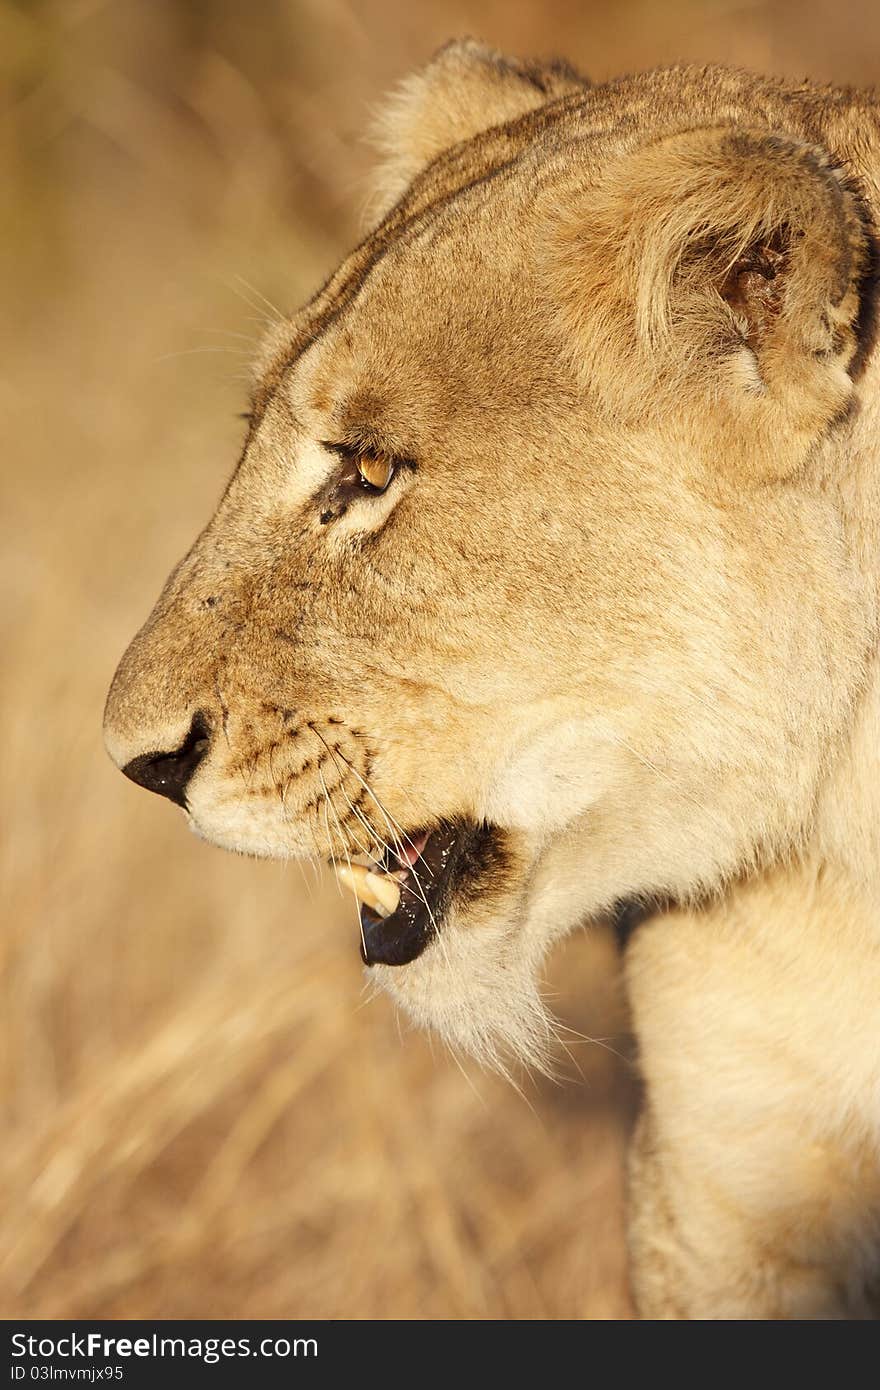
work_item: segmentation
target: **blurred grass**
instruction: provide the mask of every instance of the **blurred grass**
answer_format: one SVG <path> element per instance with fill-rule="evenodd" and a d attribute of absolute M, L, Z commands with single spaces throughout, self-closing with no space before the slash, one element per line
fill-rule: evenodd
<path fill-rule="evenodd" d="M 379 94 L 451 34 L 472 32 L 520 54 L 564 53 L 596 78 L 678 57 L 721 60 L 838 80 L 877 81 L 880 16 L 874 3 L 508 3 L 490 0 L 408 7 L 397 0 L 265 0 L 81 0 L 20 4 L 0 2 L 0 291 L 3 301 L 0 400 L 4 422 L 0 711 L 3 733 L 2 936 L 0 1315 L 36 1316 L 617 1317 L 627 1313 L 621 1229 L 621 1156 L 631 1095 L 628 1066 L 604 1046 L 573 1040 L 572 1080 L 560 1087 L 527 1084 L 525 1097 L 452 1061 L 417 1034 L 401 1038 L 389 1002 L 363 999 L 353 913 L 328 882 L 309 885 L 294 867 L 229 858 L 187 836 L 172 809 L 123 782 L 100 749 L 100 709 L 116 661 L 170 568 L 212 509 L 238 448 L 247 356 L 271 302 L 287 309 L 302 299 L 356 237 L 370 157 L 361 135 Z M 597 931 L 570 944 L 549 975 L 568 1025 L 626 1047 L 612 943 Z"/>

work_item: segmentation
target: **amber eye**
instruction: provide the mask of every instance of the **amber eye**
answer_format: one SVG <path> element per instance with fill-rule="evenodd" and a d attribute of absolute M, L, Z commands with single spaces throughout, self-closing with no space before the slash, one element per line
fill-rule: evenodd
<path fill-rule="evenodd" d="M 385 455 L 372 453 L 358 454 L 354 461 L 362 482 L 366 488 L 379 493 L 384 492 L 390 484 L 394 476 L 396 463 Z"/>

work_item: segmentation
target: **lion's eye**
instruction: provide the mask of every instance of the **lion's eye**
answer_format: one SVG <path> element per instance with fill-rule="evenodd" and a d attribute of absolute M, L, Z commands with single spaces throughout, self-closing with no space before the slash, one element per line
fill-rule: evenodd
<path fill-rule="evenodd" d="M 320 507 L 320 524 L 326 525 L 342 516 L 350 505 L 367 497 L 378 497 L 387 491 L 400 470 L 414 470 L 416 461 L 408 458 L 399 458 L 376 449 L 322 441 L 323 447 L 339 459 L 340 463 L 331 473 L 316 499 Z"/>
<path fill-rule="evenodd" d="M 395 474 L 395 464 L 393 460 L 384 455 L 371 453 L 364 453 L 356 456 L 354 461 L 362 483 L 367 488 L 378 493 L 384 492 L 390 484 Z"/>

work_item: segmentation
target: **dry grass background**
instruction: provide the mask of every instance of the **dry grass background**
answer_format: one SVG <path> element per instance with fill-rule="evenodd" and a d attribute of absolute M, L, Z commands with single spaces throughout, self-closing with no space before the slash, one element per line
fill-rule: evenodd
<path fill-rule="evenodd" d="M 392 0 L 59 0 L 49 3 L 0 2 L 0 209 L 3 455 L 2 651 L 2 937 L 0 1314 L 42 1317 L 222 1316 L 612 1318 L 628 1315 L 621 1233 L 621 1156 L 633 1092 L 629 1065 L 606 1046 L 574 1041 L 565 1085 L 527 1082 L 522 1096 L 400 1030 L 387 1001 L 364 999 L 353 912 L 326 880 L 307 892 L 296 867 L 229 858 L 189 837 L 171 807 L 123 782 L 101 752 L 100 709 L 116 661 L 170 567 L 210 512 L 237 452 L 246 357 L 270 302 L 292 308 L 355 239 L 370 155 L 361 133 L 380 93 L 452 33 L 473 32 L 518 53 L 562 52 L 596 77 L 677 58 L 712 59 L 834 80 L 878 81 L 880 21 L 875 1 L 782 0 L 778 3 L 452 0 L 418 6 Z M 598 929 L 568 944 L 548 972 L 565 1023 L 627 1051 L 613 945 Z"/>

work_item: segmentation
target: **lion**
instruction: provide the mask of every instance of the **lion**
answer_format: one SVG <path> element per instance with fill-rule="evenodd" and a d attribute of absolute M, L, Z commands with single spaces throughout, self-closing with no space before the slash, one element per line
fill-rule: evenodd
<path fill-rule="evenodd" d="M 874 336 L 880 172 L 880 104 L 870 94 L 779 81 L 715 67 L 676 66 L 593 86 L 564 63 L 524 64 L 463 40 L 449 45 L 401 88 L 383 116 L 375 227 L 303 310 L 273 328 L 259 352 L 243 453 L 213 517 L 176 569 L 118 667 L 106 705 L 106 748 L 127 777 L 179 804 L 197 835 L 246 855 L 329 857 L 360 901 L 365 968 L 416 1020 L 490 1065 L 545 1065 L 554 1030 L 540 991 L 541 964 L 555 941 L 626 902 L 645 917 L 626 945 L 625 972 L 645 1098 L 631 1150 L 628 1229 L 634 1304 L 644 1318 L 869 1318 L 880 1272 L 880 360 Z"/>

